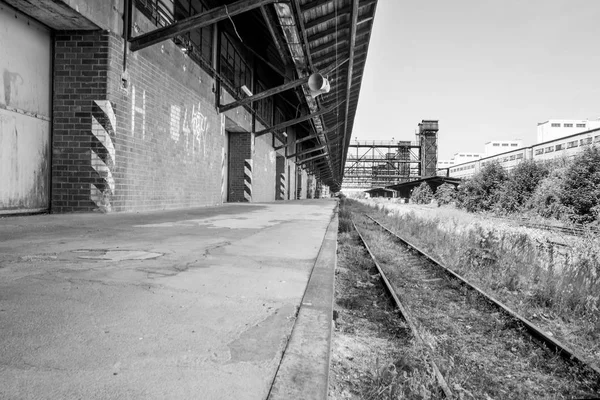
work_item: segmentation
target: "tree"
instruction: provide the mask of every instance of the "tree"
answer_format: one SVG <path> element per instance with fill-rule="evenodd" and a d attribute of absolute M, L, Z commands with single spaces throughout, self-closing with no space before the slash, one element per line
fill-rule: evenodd
<path fill-rule="evenodd" d="M 499 200 L 497 205 L 499 209 L 508 212 L 516 212 L 522 209 L 525 204 L 529 201 L 535 190 L 542 180 L 548 176 L 549 172 L 548 168 L 544 164 L 536 162 L 532 160 L 527 160 L 517 165 L 509 174 L 507 179 L 499 190 Z"/>
<path fill-rule="evenodd" d="M 420 186 L 414 189 L 410 197 L 411 201 L 417 204 L 429 204 L 433 198 L 433 193 L 430 187 L 426 182 L 422 182 Z"/>
<path fill-rule="evenodd" d="M 564 183 L 565 168 L 561 168 L 552 171 L 546 178 L 541 181 L 532 194 L 525 207 L 532 209 L 541 216 L 547 218 L 555 218 L 560 219 L 573 213 L 568 208 L 563 205 L 561 201 Z"/>
<path fill-rule="evenodd" d="M 438 206 L 449 204 L 456 200 L 457 195 L 457 191 L 454 185 L 445 183 L 438 187 L 434 195 L 434 197 L 438 204 Z"/>
<path fill-rule="evenodd" d="M 461 184 L 458 190 L 457 203 L 459 207 L 465 208 L 468 212 L 485 211 L 492 210 L 499 201 L 500 193 L 503 184 L 508 178 L 507 173 L 497 161 L 493 161 L 483 166 L 481 170 L 470 179 Z"/>
<path fill-rule="evenodd" d="M 573 222 L 586 223 L 593 222 L 596 218 L 598 208 L 600 205 L 600 148 L 590 146 L 576 156 L 566 170 L 563 185 L 563 189 L 560 198 L 562 204 L 572 210 L 573 214 L 571 218 Z"/>

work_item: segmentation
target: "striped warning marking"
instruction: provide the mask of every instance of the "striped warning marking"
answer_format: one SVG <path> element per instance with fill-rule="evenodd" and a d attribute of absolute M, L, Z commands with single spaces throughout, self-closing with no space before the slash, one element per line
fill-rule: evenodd
<path fill-rule="evenodd" d="M 224 148 L 222 148 L 222 152 L 221 173 L 221 199 L 223 203 L 225 200 L 224 196 L 225 194 L 225 163 L 226 157 Z"/>
<path fill-rule="evenodd" d="M 279 195 L 281 200 L 285 200 L 286 188 L 286 177 L 285 173 L 281 173 L 280 176 L 280 191 Z"/>
<path fill-rule="evenodd" d="M 245 159 L 244 162 L 244 200 L 248 202 L 252 202 L 252 159 Z"/>
<path fill-rule="evenodd" d="M 111 211 L 111 207 L 110 200 L 115 191 L 115 183 L 112 171 L 115 165 L 115 149 L 113 139 L 115 135 L 116 121 L 116 117 L 111 104 L 108 100 L 96 100 L 92 106 L 92 127 L 91 131 L 95 139 L 92 141 L 91 150 L 91 166 L 95 170 L 99 177 L 99 182 L 90 184 L 90 198 L 98 207 L 101 211 L 106 212 Z"/>

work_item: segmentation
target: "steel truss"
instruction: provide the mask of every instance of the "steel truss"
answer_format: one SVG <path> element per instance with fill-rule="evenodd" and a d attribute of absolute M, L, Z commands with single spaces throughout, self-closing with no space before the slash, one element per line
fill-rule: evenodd
<path fill-rule="evenodd" d="M 354 141 L 350 142 L 345 167 L 342 189 L 370 189 L 376 187 L 381 187 L 408 181 L 420 178 L 421 160 L 420 155 L 421 144 L 415 142 L 405 141 Z"/>

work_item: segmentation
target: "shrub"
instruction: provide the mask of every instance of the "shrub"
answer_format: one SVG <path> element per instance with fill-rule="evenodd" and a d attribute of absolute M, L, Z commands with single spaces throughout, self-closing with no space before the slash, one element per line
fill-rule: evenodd
<path fill-rule="evenodd" d="M 411 195 L 411 202 L 418 204 L 429 204 L 433 198 L 433 193 L 430 187 L 426 182 L 422 182 L 419 187 L 414 189 Z"/>
<path fill-rule="evenodd" d="M 519 211 L 527 203 L 542 180 L 549 174 L 549 170 L 545 164 L 539 163 L 532 160 L 528 160 L 519 164 L 509 173 L 508 178 L 503 184 L 499 190 L 499 199 L 497 206 L 500 210 L 511 213 Z"/>
<path fill-rule="evenodd" d="M 503 184 L 508 178 L 507 173 L 498 162 L 490 162 L 484 166 L 481 170 L 470 179 L 459 186 L 457 198 L 457 205 L 471 212 L 492 210 L 499 201 L 500 193 Z"/>
<path fill-rule="evenodd" d="M 455 201 L 457 196 L 457 191 L 455 186 L 451 184 L 445 183 L 438 187 L 434 195 L 434 197 L 437 202 L 438 206 L 445 205 L 449 204 Z"/>
<path fill-rule="evenodd" d="M 586 223 L 592 222 L 596 219 L 595 212 L 600 204 L 600 148 L 596 147 L 589 147 L 577 155 L 566 169 L 564 181 L 560 199 L 562 204 L 573 211 L 570 217 L 573 222 Z"/>
<path fill-rule="evenodd" d="M 561 201 L 563 191 L 565 168 L 554 170 L 537 186 L 532 195 L 526 204 L 527 208 L 531 209 L 542 217 L 560 219 L 573 213 L 569 208 L 563 205 Z"/>

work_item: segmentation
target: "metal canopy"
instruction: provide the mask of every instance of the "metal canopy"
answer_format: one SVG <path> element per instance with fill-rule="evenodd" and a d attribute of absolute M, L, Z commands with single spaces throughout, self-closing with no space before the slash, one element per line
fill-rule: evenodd
<path fill-rule="evenodd" d="M 291 0 L 290 6 L 280 3 L 275 5 L 280 24 L 283 25 L 284 35 L 299 77 L 304 77 L 313 72 L 322 71 L 332 64 L 336 65 L 342 60 L 349 59 L 345 64 L 328 75 L 331 88 L 329 93 L 318 96 L 316 100 L 312 99 L 306 85 L 303 86 L 306 99 L 312 114 L 320 109 L 327 109 L 345 102 L 343 106 L 312 119 L 315 132 L 308 136 L 314 136 L 314 147 L 327 146 L 319 156 L 327 158 L 326 168 L 321 167 L 312 171 L 334 192 L 341 190 L 345 161 L 350 140 L 360 92 L 360 88 L 377 4 L 377 0 Z"/>
<path fill-rule="evenodd" d="M 295 76 L 278 87 L 267 88 L 263 94 L 258 93 L 247 99 L 239 99 L 228 105 L 218 105 L 220 113 L 238 106 L 248 107 L 258 100 L 290 89 L 300 85 L 300 97 L 307 110 L 304 117 L 276 125 L 255 134 L 260 135 L 289 125 L 308 121 L 312 131 L 303 136 L 296 137 L 296 143 L 304 141 L 303 148 L 321 152 L 309 158 L 322 158 L 318 164 L 310 164 L 308 168 L 315 174 L 318 180 L 335 192 L 341 189 L 347 152 L 352 132 L 376 8 L 378 0 L 208 0 L 209 10 L 130 39 L 130 50 L 135 51 L 167 39 L 176 37 L 182 33 L 218 22 L 236 15 L 243 19 L 255 9 L 262 18 L 283 65 L 289 65 L 295 72 Z M 321 72 L 330 82 L 330 92 L 313 98 L 306 83 L 309 75 L 315 72 Z"/>

